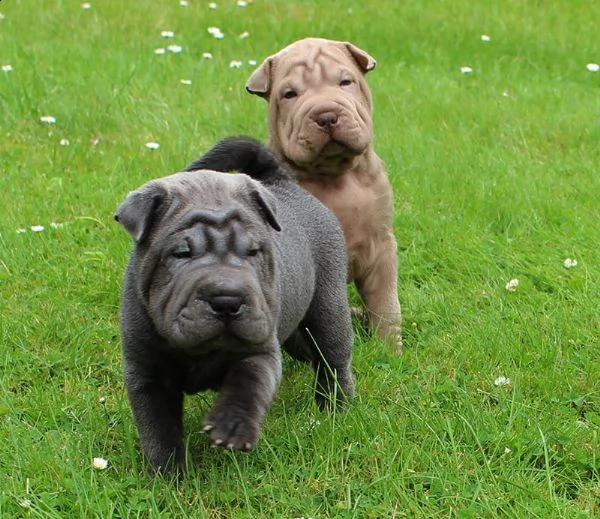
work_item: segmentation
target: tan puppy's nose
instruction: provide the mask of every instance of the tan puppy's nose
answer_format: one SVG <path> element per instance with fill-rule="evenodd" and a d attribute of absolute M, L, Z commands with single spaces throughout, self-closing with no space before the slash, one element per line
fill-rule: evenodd
<path fill-rule="evenodd" d="M 321 127 L 324 128 L 334 126 L 338 123 L 338 118 L 337 114 L 331 111 L 327 111 L 325 112 L 318 113 L 313 116 L 313 120 Z"/>

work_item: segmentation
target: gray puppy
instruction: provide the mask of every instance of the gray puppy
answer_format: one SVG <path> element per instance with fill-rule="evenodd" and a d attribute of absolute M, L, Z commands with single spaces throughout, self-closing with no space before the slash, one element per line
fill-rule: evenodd
<path fill-rule="evenodd" d="M 317 381 L 316 401 L 321 408 L 340 404 L 353 394 L 354 384 L 350 366 L 353 335 L 346 288 L 346 254 L 343 234 L 335 216 L 311 195 L 299 187 L 266 149 L 253 139 L 226 138 L 182 172 L 149 182 L 127 196 L 115 216 L 136 242 L 126 273 L 121 306 L 121 326 L 125 383 L 144 452 L 155 471 L 184 470 L 183 416 L 183 395 L 213 388 L 219 391 L 216 402 L 204 420 L 204 428 L 215 445 L 240 450 L 252 450 L 258 439 L 260 426 L 276 392 L 281 378 L 281 345 L 295 357 L 312 362 Z M 230 174 L 219 172 L 234 170 L 247 174 Z"/>

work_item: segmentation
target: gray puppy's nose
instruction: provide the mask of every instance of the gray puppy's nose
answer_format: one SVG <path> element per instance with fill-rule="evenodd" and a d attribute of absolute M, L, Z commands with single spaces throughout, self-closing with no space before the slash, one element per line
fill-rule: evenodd
<path fill-rule="evenodd" d="M 231 318 L 237 316 L 243 303 L 243 298 L 239 296 L 222 295 L 224 296 L 213 296 L 208 302 L 211 308 L 219 317 L 226 318 Z"/>

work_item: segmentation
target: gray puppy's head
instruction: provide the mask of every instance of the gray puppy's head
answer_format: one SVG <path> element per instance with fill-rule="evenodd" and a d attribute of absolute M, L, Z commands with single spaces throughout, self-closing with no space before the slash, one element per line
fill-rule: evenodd
<path fill-rule="evenodd" d="M 128 196 L 114 216 L 133 237 L 136 245 L 133 258 L 136 293 L 160 335 L 166 339 L 172 348 L 192 354 L 199 354 L 218 349 L 237 351 L 260 351 L 265 343 L 274 336 L 279 308 L 275 295 L 278 275 L 274 258 L 273 230 L 280 231 L 276 216 L 276 199 L 263 185 L 242 174 L 229 174 L 204 170 L 179 173 L 149 182 Z"/>

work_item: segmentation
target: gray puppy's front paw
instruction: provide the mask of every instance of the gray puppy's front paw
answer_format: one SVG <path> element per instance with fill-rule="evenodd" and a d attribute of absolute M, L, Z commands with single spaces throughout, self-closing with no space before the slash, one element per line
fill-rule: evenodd
<path fill-rule="evenodd" d="M 259 424 L 245 411 L 236 406 L 222 404 L 214 407 L 207 416 L 204 421 L 203 429 L 211 438 L 215 446 L 236 450 L 249 451 L 254 448 L 258 440 L 260 429 Z"/>

